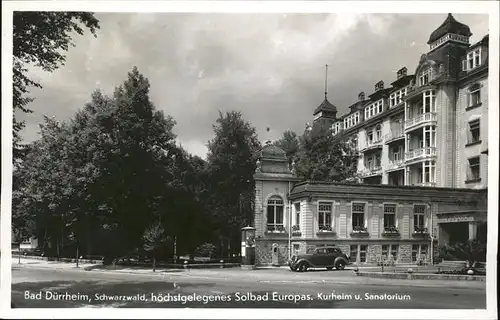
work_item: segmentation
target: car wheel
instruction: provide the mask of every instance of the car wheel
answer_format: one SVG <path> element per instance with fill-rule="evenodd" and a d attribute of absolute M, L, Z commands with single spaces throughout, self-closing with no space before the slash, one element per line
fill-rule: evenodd
<path fill-rule="evenodd" d="M 290 270 L 294 272 L 297 271 L 297 267 L 290 267 Z"/>
<path fill-rule="evenodd" d="M 299 265 L 298 270 L 300 272 L 306 272 L 307 270 L 307 266 L 305 262 L 303 262 Z"/>
<path fill-rule="evenodd" d="M 345 267 L 345 263 L 343 261 L 339 261 L 336 266 L 336 269 L 339 270 L 343 270 Z"/>

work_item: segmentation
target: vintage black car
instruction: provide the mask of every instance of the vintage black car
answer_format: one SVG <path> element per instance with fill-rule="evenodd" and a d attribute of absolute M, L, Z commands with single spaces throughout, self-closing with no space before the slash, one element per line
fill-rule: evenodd
<path fill-rule="evenodd" d="M 294 255 L 288 263 L 291 270 L 294 271 L 304 272 L 311 268 L 325 268 L 328 270 L 332 270 L 334 267 L 338 270 L 343 270 L 345 266 L 349 264 L 349 257 L 345 254 L 338 248 L 333 246 L 331 247 L 318 247 L 310 254 Z"/>

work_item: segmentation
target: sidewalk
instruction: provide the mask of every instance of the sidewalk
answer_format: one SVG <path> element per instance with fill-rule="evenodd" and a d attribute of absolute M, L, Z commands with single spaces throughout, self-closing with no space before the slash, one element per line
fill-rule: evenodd
<path fill-rule="evenodd" d="M 21 258 L 19 263 L 19 259 L 13 257 L 11 261 L 11 266 L 14 268 L 38 268 L 61 269 L 82 269 L 88 267 L 95 266 L 95 264 L 81 263 L 78 264 L 78 268 L 76 267 L 76 263 L 71 263 L 55 261 L 40 260 L 27 258 Z"/>

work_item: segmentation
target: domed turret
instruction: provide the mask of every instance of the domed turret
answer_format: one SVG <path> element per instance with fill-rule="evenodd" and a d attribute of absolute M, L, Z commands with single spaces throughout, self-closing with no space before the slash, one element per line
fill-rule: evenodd
<path fill-rule="evenodd" d="M 444 36 L 448 34 L 452 34 L 460 36 L 469 37 L 472 35 L 470 28 L 466 25 L 459 22 L 453 17 L 451 13 L 449 13 L 445 21 L 431 34 L 427 44 L 431 44 L 435 42 Z"/>
<path fill-rule="evenodd" d="M 286 152 L 282 149 L 275 145 L 271 143 L 270 139 L 262 149 L 261 151 L 260 158 L 263 160 L 273 160 L 284 161 L 288 161 L 287 159 Z"/>

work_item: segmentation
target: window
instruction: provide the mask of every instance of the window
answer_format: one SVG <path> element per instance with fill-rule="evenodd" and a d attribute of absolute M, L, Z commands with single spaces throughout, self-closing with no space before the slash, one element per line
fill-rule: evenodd
<path fill-rule="evenodd" d="M 300 228 L 300 203 L 296 203 L 294 204 L 295 208 L 295 225 L 299 226 Z"/>
<path fill-rule="evenodd" d="M 381 139 L 381 126 L 379 125 L 377 125 L 375 133 L 376 141 L 380 141 Z"/>
<path fill-rule="evenodd" d="M 397 161 L 402 160 L 402 155 L 401 148 L 399 147 L 395 147 L 393 148 L 392 149 L 393 155 L 392 159 L 394 160 L 392 161 Z"/>
<path fill-rule="evenodd" d="M 367 245 L 360 245 L 360 262 L 366 262 L 366 255 L 367 249 Z"/>
<path fill-rule="evenodd" d="M 373 131 L 370 130 L 367 134 L 368 142 L 370 145 L 373 141 L 374 135 L 373 136 Z"/>
<path fill-rule="evenodd" d="M 412 247 L 412 260 L 413 262 L 417 262 L 419 256 L 426 256 L 428 253 L 428 245 L 426 244 L 413 244 Z"/>
<path fill-rule="evenodd" d="M 353 229 L 362 228 L 364 229 L 365 225 L 364 216 L 365 208 L 365 204 L 361 203 L 353 203 L 352 206 L 352 225 Z"/>
<path fill-rule="evenodd" d="M 468 95 L 469 99 L 468 103 L 468 107 L 476 106 L 480 104 L 481 102 L 481 93 L 480 86 L 478 85 L 474 85 L 469 89 L 469 93 Z"/>
<path fill-rule="evenodd" d="M 349 255 L 350 262 L 357 262 L 358 249 L 358 245 L 351 245 L 350 248 L 350 257 Z"/>
<path fill-rule="evenodd" d="M 389 245 L 382 245 L 382 257 L 383 255 L 386 259 L 388 257 L 389 247 Z"/>
<path fill-rule="evenodd" d="M 283 201 L 280 197 L 274 196 L 268 200 L 267 207 L 267 215 L 268 231 L 275 231 L 284 232 L 283 215 L 284 210 Z"/>
<path fill-rule="evenodd" d="M 378 152 L 375 156 L 375 168 L 377 168 L 381 166 L 381 154 L 379 153 Z"/>
<path fill-rule="evenodd" d="M 382 112 L 383 110 L 383 99 L 381 99 L 371 104 L 365 108 L 365 119 L 368 119 Z"/>
<path fill-rule="evenodd" d="M 331 217 L 332 213 L 332 204 L 330 203 L 324 203 L 320 202 L 318 205 L 318 227 L 319 231 L 332 231 L 332 221 Z"/>
<path fill-rule="evenodd" d="M 430 82 L 431 78 L 431 69 L 430 67 L 426 67 L 420 72 L 419 81 L 419 85 L 422 86 L 426 85 Z"/>
<path fill-rule="evenodd" d="M 394 261 L 397 261 L 398 256 L 399 246 L 398 244 L 393 244 L 391 245 L 391 249 L 390 251 Z"/>
<path fill-rule="evenodd" d="M 480 159 L 479 157 L 469 158 L 469 170 L 467 180 L 479 180 L 480 178 Z"/>
<path fill-rule="evenodd" d="M 384 229 L 393 228 L 397 227 L 396 226 L 396 217 L 395 219 L 396 211 L 396 205 L 390 204 L 385 204 L 384 207 Z"/>
<path fill-rule="evenodd" d="M 428 245 L 426 244 L 421 244 L 420 247 L 420 255 L 425 255 L 423 256 L 427 255 L 428 251 Z"/>
<path fill-rule="evenodd" d="M 417 261 L 417 257 L 419 253 L 419 245 L 417 244 L 413 244 L 412 247 L 412 261 L 415 262 Z"/>
<path fill-rule="evenodd" d="M 469 132 L 468 143 L 475 143 L 480 141 L 480 119 L 469 122 Z"/>
<path fill-rule="evenodd" d="M 390 95 L 390 106 L 391 108 L 397 105 L 397 98 L 396 94 L 398 93 L 394 93 Z"/>
<path fill-rule="evenodd" d="M 424 222 L 426 207 L 425 205 L 414 205 L 414 213 L 413 217 L 414 227 L 414 231 L 419 232 L 420 232 L 424 231 L 425 225 L 425 220 Z"/>
<path fill-rule="evenodd" d="M 467 54 L 467 70 L 469 71 L 481 65 L 481 52 L 480 48 L 477 48 L 477 49 Z"/>
<path fill-rule="evenodd" d="M 298 255 L 300 251 L 300 244 L 293 244 L 293 249 L 294 255 Z"/>

